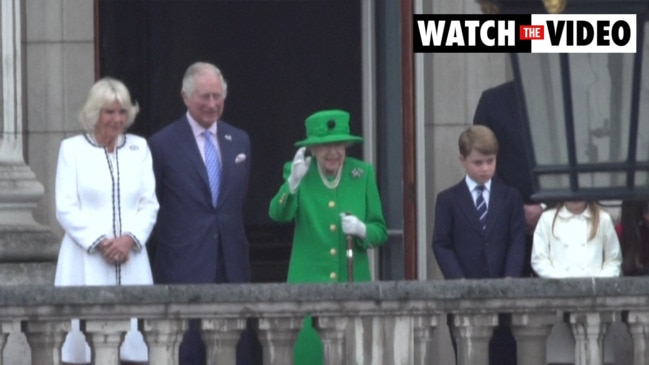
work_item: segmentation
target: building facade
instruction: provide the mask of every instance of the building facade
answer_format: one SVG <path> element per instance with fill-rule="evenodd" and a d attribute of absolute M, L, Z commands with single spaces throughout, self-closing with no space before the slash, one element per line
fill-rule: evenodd
<path fill-rule="evenodd" d="M 347 21 L 349 26 L 358 28 L 354 38 L 359 49 L 350 62 L 358 69 L 352 88 L 353 109 L 359 119 L 355 127 L 362 132 L 366 142 L 358 155 L 376 164 L 391 241 L 374 259 L 376 278 L 388 280 L 412 279 L 431 280 L 442 278 L 431 251 L 435 195 L 460 180 L 464 173 L 458 161 L 457 137 L 472 121 L 477 102 L 483 90 L 512 79 L 508 55 L 504 54 L 414 54 L 403 56 L 406 42 L 402 20 L 410 16 L 401 12 L 410 8 L 413 13 L 468 14 L 481 12 L 481 5 L 473 0 L 419 0 L 398 2 L 390 0 L 359 0 L 352 8 L 355 18 Z M 106 55 L 113 50 L 102 43 L 110 30 L 119 28 L 119 18 L 111 18 L 113 28 L 102 28 L 101 21 L 109 18 L 103 1 L 77 0 L 2 0 L 3 96 L 3 132 L 0 144 L 0 169 L 11 165 L 5 171 L 10 183 L 0 186 L 0 201 L 4 227 L 27 226 L 34 230 L 46 229 L 56 237 L 62 237 L 62 232 L 55 218 L 54 185 L 58 150 L 61 140 L 82 131 L 77 117 L 90 87 L 99 76 L 114 75 L 107 71 Z M 435 338 L 439 363 L 452 363 L 448 331 L 436 331 Z M 282 151 L 291 151 L 294 139 L 261 143 L 257 153 L 261 156 L 271 154 L 275 145 L 286 145 Z M 403 183 L 404 157 L 413 152 L 412 184 Z M 164 123 L 176 119 L 179 115 L 151 116 L 165 119 L 140 131 L 145 136 Z M 266 128 L 274 123 L 271 113 L 267 119 L 245 127 L 268 133 Z M 264 164 L 258 164 L 261 176 L 274 173 L 280 178 L 281 169 L 265 171 Z M 405 115 L 413 120 L 412 135 L 403 128 Z M 120 57 L 114 57 L 111 71 L 120 72 Z M 244 53 L 247 62 L 269 62 Z M 192 59 L 175 66 L 181 74 Z M 287 3 L 300 7 L 310 2 L 296 0 Z M 180 103 L 180 83 L 172 92 Z M 405 210 L 416 212 L 404 223 Z M 406 237 L 412 237 L 413 247 L 406 247 Z M 282 108 L 298 108 L 286 100 Z M 402 90 L 411 86 L 411 99 Z M 133 72 L 147 74 L 149 66 Z M 267 211 L 267 202 L 249 209 L 263 208 Z M 306 74 L 317 74 L 319 69 L 307 69 Z M 302 120 L 298 119 L 298 134 L 302 133 Z M 403 71 L 412 70 L 410 81 Z M 136 38 L 144 34 L 134 33 L 126 36 Z M 288 160 L 293 156 L 286 152 L 282 158 Z M 153 69 L 157 59 L 148 59 Z M 223 68 L 225 74 L 238 72 Z M 237 114 L 229 114 L 236 124 Z M 4 356 L 12 356 L 9 347 Z M 296 67 L 287 61 L 285 67 Z M 237 98 L 246 98 L 243 91 Z M 288 18 L 284 22 L 300 21 Z M 416 253 L 409 257 L 409 249 Z"/>

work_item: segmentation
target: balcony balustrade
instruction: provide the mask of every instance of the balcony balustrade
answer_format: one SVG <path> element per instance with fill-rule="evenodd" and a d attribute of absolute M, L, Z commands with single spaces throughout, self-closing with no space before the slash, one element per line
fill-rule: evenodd
<path fill-rule="evenodd" d="M 149 348 L 150 363 L 157 365 L 176 365 L 178 347 L 189 318 L 199 318 L 210 364 L 234 364 L 236 342 L 247 321 L 254 323 L 263 351 L 263 364 L 292 365 L 292 347 L 305 315 L 312 315 L 324 345 L 325 364 L 430 364 L 435 350 L 432 339 L 436 329 L 447 322 L 447 315 L 452 314 L 452 329 L 458 345 L 458 365 L 486 365 L 489 340 L 502 312 L 511 314 L 511 330 L 517 342 L 519 365 L 546 365 L 546 340 L 559 312 L 567 313 L 575 341 L 575 363 L 581 365 L 603 365 L 602 343 L 608 327 L 623 310 L 634 342 L 635 365 L 649 364 L 649 280 L 642 278 L 616 278 L 612 279 L 569 279 L 565 280 L 517 279 L 294 285 L 282 284 L 173 285 L 94 287 L 0 286 L 0 350 L 6 343 L 8 335 L 22 331 L 31 349 L 32 363 L 39 365 L 60 364 L 60 349 L 73 317 L 81 319 L 87 340 L 94 352 L 94 365 L 117 365 L 120 341 L 129 327 L 129 318 L 136 317 Z"/>

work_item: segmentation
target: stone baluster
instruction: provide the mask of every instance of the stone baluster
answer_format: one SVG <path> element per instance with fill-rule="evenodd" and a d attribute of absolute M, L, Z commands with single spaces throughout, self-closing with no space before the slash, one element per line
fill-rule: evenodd
<path fill-rule="evenodd" d="M 12 331 L 13 326 L 13 322 L 11 321 L 0 321 L 0 365 L 3 365 L 3 358 L 2 353 L 3 355 L 4 348 L 7 342 L 8 336 Z"/>
<path fill-rule="evenodd" d="M 304 320 L 302 317 L 277 317 L 273 318 L 259 318 L 258 336 L 263 348 L 263 364 L 278 364 L 293 365 L 293 351 L 296 338 Z"/>
<path fill-rule="evenodd" d="M 240 318 L 215 318 L 203 319 L 201 322 L 201 335 L 206 347 L 208 365 L 236 364 L 236 349 L 241 333 L 246 327 L 246 317 Z"/>
<path fill-rule="evenodd" d="M 61 364 L 61 347 L 65 339 L 66 334 L 71 330 L 71 321 L 67 318 L 62 320 L 57 320 L 25 321 L 21 323 L 22 330 L 31 349 L 32 364 L 47 365 Z"/>
<path fill-rule="evenodd" d="M 149 363 L 157 365 L 177 365 L 179 357 L 179 347 L 183 336 L 187 329 L 187 320 L 183 319 L 146 319 L 141 322 L 143 323 L 141 331 L 149 349 Z"/>
<path fill-rule="evenodd" d="M 604 365 L 603 348 L 603 342 L 608 326 L 614 319 L 614 314 L 611 312 L 572 312 L 570 315 L 570 321 L 575 342 L 575 365 Z"/>
<path fill-rule="evenodd" d="M 413 356 L 414 360 L 413 364 L 416 365 L 432 364 L 433 342 L 433 337 L 439 323 L 439 316 L 415 316 L 412 318 L 414 337 L 414 347 L 413 345 L 414 352 Z"/>
<path fill-rule="evenodd" d="M 344 357 L 348 363 L 356 365 L 377 365 L 384 364 L 385 359 L 389 358 L 391 352 L 388 345 L 385 341 L 394 342 L 394 329 L 400 326 L 389 326 L 395 324 L 395 321 L 387 321 L 385 316 L 364 314 L 360 316 L 348 317 L 347 326 L 344 338 L 344 348 L 345 352 Z M 405 319 L 402 317 L 401 322 Z"/>
<path fill-rule="evenodd" d="M 7 340 L 10 333 L 14 331 L 15 326 L 13 321 L 0 321 L 0 365 L 3 365 L 3 358 L 2 353 L 3 355 L 4 348 L 7 343 Z"/>
<path fill-rule="evenodd" d="M 86 333 L 86 338 L 92 350 L 93 365 L 119 365 L 119 349 L 125 335 L 130 328 L 130 319 L 116 319 L 114 320 L 88 320 L 82 321 L 82 332 Z"/>
<path fill-rule="evenodd" d="M 452 332 L 457 344 L 457 351 L 458 365 L 488 365 L 489 359 L 489 344 L 494 328 L 498 323 L 498 314 L 453 314 L 453 325 Z"/>
<path fill-rule="evenodd" d="M 415 332 L 413 329 L 413 321 L 411 316 L 404 313 L 395 313 L 391 316 L 385 316 L 380 319 L 381 326 L 379 329 L 382 333 L 378 340 L 371 343 L 372 347 L 377 346 L 383 347 L 381 350 L 382 359 L 376 358 L 371 358 L 372 362 L 366 364 L 376 364 L 378 360 L 380 364 L 409 364 L 413 362 L 413 351 L 415 340 Z M 350 322 L 354 319 L 350 317 Z M 358 336 L 363 336 L 361 332 Z M 350 363 L 356 364 L 355 361 Z"/>
<path fill-rule="evenodd" d="M 546 341 L 552 329 L 556 316 L 556 312 L 540 312 L 536 313 L 516 313 L 512 314 L 511 330 L 516 340 L 517 346 L 517 360 L 519 364 L 534 365 L 546 365 Z"/>
<path fill-rule="evenodd" d="M 314 326 L 317 330 L 323 343 L 324 359 L 324 365 L 342 365 L 346 364 L 345 359 L 345 342 L 344 344 L 345 333 L 347 326 L 348 317 L 340 316 L 322 316 L 318 317 L 314 317 Z"/>
<path fill-rule="evenodd" d="M 633 339 L 634 365 L 649 365 L 649 311 L 630 311 L 628 317 L 628 324 L 630 333 Z"/>

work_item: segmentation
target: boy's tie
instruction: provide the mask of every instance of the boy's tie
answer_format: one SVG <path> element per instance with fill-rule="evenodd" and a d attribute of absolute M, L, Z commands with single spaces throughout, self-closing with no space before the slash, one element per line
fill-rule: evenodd
<path fill-rule="evenodd" d="M 212 204 L 215 208 L 218 200 L 221 170 L 221 165 L 216 148 L 212 141 L 210 131 L 206 130 L 203 133 L 205 140 L 204 150 L 205 156 L 205 162 L 207 170 L 211 194 L 212 196 Z"/>
<path fill-rule="evenodd" d="M 480 222 L 484 231 L 486 228 L 486 222 L 487 206 L 485 201 L 483 197 L 483 193 L 485 189 L 485 185 L 478 185 L 475 189 L 478 193 L 476 201 L 476 207 Z"/>

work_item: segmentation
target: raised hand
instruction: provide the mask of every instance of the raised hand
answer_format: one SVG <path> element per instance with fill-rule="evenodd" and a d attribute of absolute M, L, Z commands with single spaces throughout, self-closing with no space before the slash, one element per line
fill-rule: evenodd
<path fill-rule="evenodd" d="M 301 147 L 297 152 L 294 157 L 291 169 L 291 173 L 288 179 L 289 188 L 292 195 L 298 188 L 300 182 L 307 172 L 309 168 L 311 161 L 311 157 L 305 157 L 306 147 Z"/>

